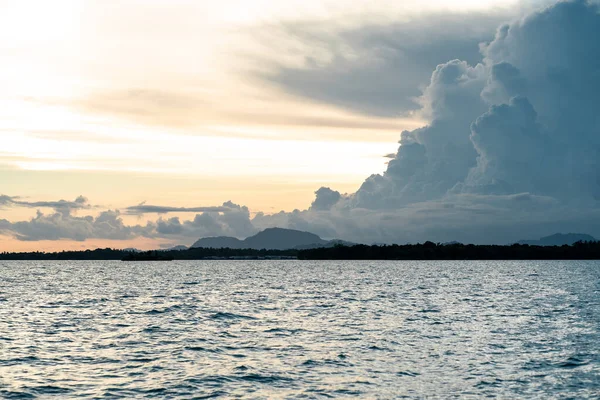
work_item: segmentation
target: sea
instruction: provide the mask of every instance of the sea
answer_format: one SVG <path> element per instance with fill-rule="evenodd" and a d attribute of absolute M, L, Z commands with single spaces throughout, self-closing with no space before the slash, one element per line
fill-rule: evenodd
<path fill-rule="evenodd" d="M 277 399 L 281 398 L 442 399 L 496 398 L 507 399 L 600 399 L 600 261 L 230 261 L 121 262 L 117 261 L 0 261 L 0 398 L 160 398 L 183 399 L 224 398 Z"/>

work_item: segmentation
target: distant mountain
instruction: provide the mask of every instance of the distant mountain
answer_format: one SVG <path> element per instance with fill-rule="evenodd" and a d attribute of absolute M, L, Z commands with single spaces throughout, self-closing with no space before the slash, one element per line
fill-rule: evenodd
<path fill-rule="evenodd" d="M 165 249 L 161 250 L 164 251 L 179 251 L 186 250 L 189 248 L 186 246 L 182 245 L 179 245 Z"/>
<path fill-rule="evenodd" d="M 569 233 L 565 234 L 559 233 L 544 237 L 538 240 L 522 240 L 517 243 L 522 244 L 542 246 L 554 246 L 571 245 L 577 242 L 582 241 L 594 241 L 592 242 L 598 241 L 593 237 L 586 234 L 573 233 Z"/>
<path fill-rule="evenodd" d="M 231 237 L 211 237 L 199 239 L 190 248 L 214 248 L 249 249 L 285 250 L 289 249 L 306 249 L 322 247 L 331 247 L 340 244 L 352 245 L 352 243 L 338 240 L 327 241 L 312 233 L 297 230 L 278 228 L 268 228 L 258 233 L 243 240 Z"/>
<path fill-rule="evenodd" d="M 319 245 L 327 243 L 327 241 L 312 233 L 295 230 L 276 228 L 270 228 L 262 231 L 253 236 L 246 238 L 243 242 L 248 248 L 259 249 L 273 249 L 282 250 L 295 248 L 299 246 L 311 245 Z"/>
<path fill-rule="evenodd" d="M 221 236 L 217 237 L 210 237 L 202 238 L 196 241 L 190 248 L 225 248 L 238 249 L 243 248 L 243 241 L 233 237 Z"/>

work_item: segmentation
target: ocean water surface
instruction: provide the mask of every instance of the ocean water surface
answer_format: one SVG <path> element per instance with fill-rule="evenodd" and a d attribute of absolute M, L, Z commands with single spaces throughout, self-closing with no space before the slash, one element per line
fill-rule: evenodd
<path fill-rule="evenodd" d="M 208 398 L 212 397 L 285 398 L 483 398 L 600 398 L 600 261 L 426 261 L 422 262 L 254 261 L 124 262 L 0 262 L 0 398 Z"/>

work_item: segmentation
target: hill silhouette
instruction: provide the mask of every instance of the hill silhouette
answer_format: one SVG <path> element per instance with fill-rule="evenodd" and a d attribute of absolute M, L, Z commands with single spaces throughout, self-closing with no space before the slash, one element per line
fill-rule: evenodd
<path fill-rule="evenodd" d="M 195 243 L 190 246 L 190 248 L 220 248 L 241 249 L 243 241 L 234 237 L 220 236 L 216 237 L 208 237 L 199 239 Z"/>
<path fill-rule="evenodd" d="M 560 234 L 562 233 L 557 233 L 552 235 L 540 238 L 539 240 L 522 240 L 517 243 L 538 246 L 553 246 L 572 245 L 578 242 L 593 242 L 598 241 L 593 237 L 586 234 L 574 233 Z"/>
<path fill-rule="evenodd" d="M 311 248 L 327 246 L 330 242 L 321 238 L 317 235 L 312 233 L 297 230 L 278 228 L 268 228 L 260 232 L 243 240 L 232 237 L 209 237 L 200 239 L 193 244 L 190 248 L 219 248 L 242 249 L 255 249 L 284 250 L 300 248 Z M 339 243 L 339 241 L 331 241 L 333 245 Z"/>

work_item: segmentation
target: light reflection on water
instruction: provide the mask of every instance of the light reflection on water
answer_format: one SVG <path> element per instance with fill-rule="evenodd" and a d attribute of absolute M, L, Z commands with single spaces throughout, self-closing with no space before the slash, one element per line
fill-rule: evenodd
<path fill-rule="evenodd" d="M 598 398 L 600 386 L 600 262 L 558 261 L 381 262 L 229 261 L 192 261 L 161 263 L 82 262 L 0 262 L 0 397 L 165 397 L 198 398 L 204 396 L 267 398 L 361 397 L 365 398 L 480 397 L 489 395 L 504 398 Z"/>

